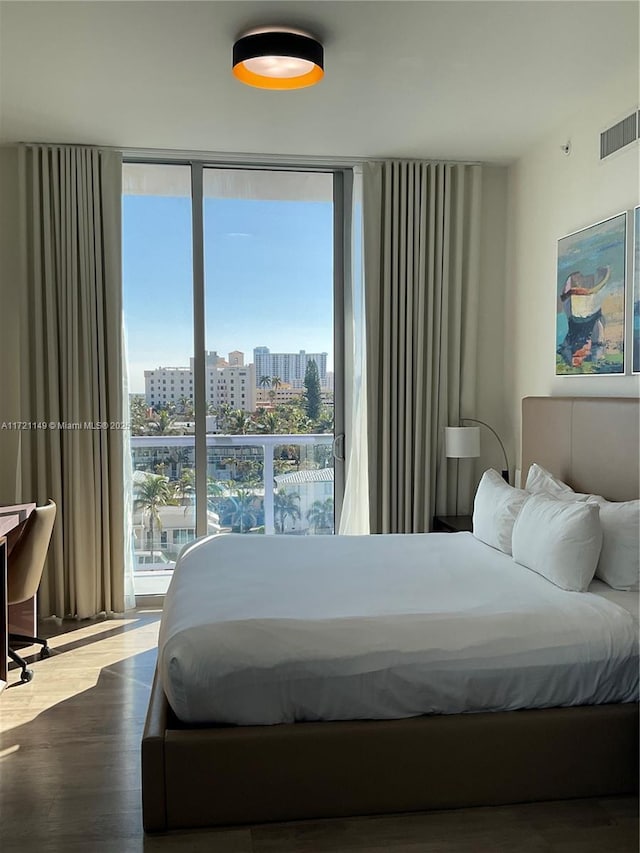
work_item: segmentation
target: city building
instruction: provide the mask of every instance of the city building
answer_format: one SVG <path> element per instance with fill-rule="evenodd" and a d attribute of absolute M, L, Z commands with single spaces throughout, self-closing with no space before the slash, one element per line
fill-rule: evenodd
<path fill-rule="evenodd" d="M 207 391 L 207 402 L 215 407 L 227 404 L 233 409 L 238 409 L 249 412 L 255 411 L 256 403 L 256 385 L 254 364 L 243 366 L 207 367 L 206 385 Z"/>
<path fill-rule="evenodd" d="M 268 347 L 261 346 L 253 349 L 256 378 L 258 384 L 263 376 L 278 377 L 281 381 L 294 387 L 302 387 L 308 362 L 313 360 L 317 365 L 321 388 L 327 387 L 327 353 L 306 353 L 304 349 L 296 353 L 272 353 Z"/>
<path fill-rule="evenodd" d="M 170 404 L 179 405 L 182 400 L 193 400 L 193 371 L 188 367 L 159 367 L 154 370 L 144 370 L 145 386 L 145 399 L 148 405 L 156 408 L 160 408 Z"/>
<path fill-rule="evenodd" d="M 229 353 L 229 361 L 224 360 L 214 350 L 206 353 L 206 385 L 207 403 L 215 407 L 226 404 L 232 408 L 250 412 L 255 411 L 256 399 L 256 382 L 254 364 L 244 365 L 244 353 L 237 351 Z M 149 406 L 160 408 L 172 404 L 180 409 L 187 401 L 193 403 L 194 359 L 190 358 L 190 367 L 159 367 L 153 370 L 144 370 L 145 386 L 145 400 Z"/>
<path fill-rule="evenodd" d="M 298 387 L 292 387 L 290 384 L 286 383 L 275 388 L 267 387 L 258 387 L 256 390 L 256 405 L 261 408 L 265 408 L 271 406 L 289 402 L 293 400 L 301 397 L 304 391 L 302 384 Z"/>
<path fill-rule="evenodd" d="M 326 533 L 333 532 L 334 523 L 333 514 L 334 482 L 334 467 L 312 469 L 304 469 L 274 476 L 278 492 L 296 496 L 296 503 L 300 516 L 294 517 L 290 515 L 282 519 L 282 533 Z M 317 506 L 325 509 L 324 518 L 318 517 L 318 521 L 326 523 L 314 524 L 313 516 L 309 517 Z"/>

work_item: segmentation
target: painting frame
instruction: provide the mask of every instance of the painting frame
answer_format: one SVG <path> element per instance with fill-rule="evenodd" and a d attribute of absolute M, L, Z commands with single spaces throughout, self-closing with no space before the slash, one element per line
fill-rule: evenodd
<path fill-rule="evenodd" d="M 631 304 L 631 339 L 630 343 L 631 355 L 632 375 L 640 374 L 640 204 L 634 208 L 632 221 L 633 227 L 633 272 L 631 288 L 632 293 Z"/>
<path fill-rule="evenodd" d="M 626 346 L 627 245 L 628 211 L 625 210 L 561 237 L 557 242 L 556 287 L 556 376 L 624 376 L 626 372 Z"/>

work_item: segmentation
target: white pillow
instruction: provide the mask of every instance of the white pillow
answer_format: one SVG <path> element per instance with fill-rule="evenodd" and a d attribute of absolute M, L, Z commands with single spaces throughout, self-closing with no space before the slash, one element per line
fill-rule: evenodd
<path fill-rule="evenodd" d="M 591 496 L 588 494 L 576 493 L 571 487 L 545 469 L 536 463 L 533 463 L 530 467 L 527 476 L 525 487 L 526 491 L 533 494 L 546 494 L 559 500 L 580 501 L 585 501 Z"/>
<path fill-rule="evenodd" d="M 513 531 L 513 559 L 518 563 L 542 575 L 561 588 L 574 591 L 586 591 L 594 575 L 600 554 L 603 539 L 597 503 L 560 501 L 543 494 L 531 496 L 526 502 L 515 523 Z"/>
<path fill-rule="evenodd" d="M 483 474 L 475 496 L 473 515 L 473 535 L 481 541 L 510 555 L 513 526 L 517 516 L 529 496 L 527 492 L 510 486 L 497 471 L 490 469 Z"/>
<path fill-rule="evenodd" d="M 599 506 L 601 523 L 603 534 L 603 544 L 596 572 L 596 576 L 615 589 L 624 590 L 638 590 L 640 586 L 640 500 L 624 502 L 610 502 L 599 496 L 589 497 L 589 502 L 596 502 Z"/>

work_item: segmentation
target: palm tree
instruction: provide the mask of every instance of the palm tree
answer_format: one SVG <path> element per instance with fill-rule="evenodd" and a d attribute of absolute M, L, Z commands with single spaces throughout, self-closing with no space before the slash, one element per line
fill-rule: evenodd
<path fill-rule="evenodd" d="M 130 419 L 132 435 L 144 435 L 147 431 L 149 416 L 149 408 L 143 395 L 136 394 L 130 396 Z"/>
<path fill-rule="evenodd" d="M 237 494 L 230 497 L 233 507 L 233 511 L 231 517 L 232 527 L 239 527 L 239 532 L 243 533 L 252 526 L 256 524 L 257 518 L 257 514 L 254 507 L 255 495 L 247 489 L 237 488 Z"/>
<path fill-rule="evenodd" d="M 263 464 L 257 460 L 247 457 L 241 450 L 241 455 L 234 454 L 233 456 L 222 459 L 220 462 L 230 470 L 231 477 L 229 483 L 240 482 L 248 484 L 256 485 L 261 482 L 262 474 Z"/>
<path fill-rule="evenodd" d="M 225 492 L 225 484 L 211 477 L 207 477 L 207 493 L 208 497 L 212 498 L 216 498 L 224 496 Z"/>
<path fill-rule="evenodd" d="M 209 508 L 213 509 L 219 514 L 220 505 L 226 494 L 226 489 L 224 484 L 211 477 L 207 477 L 207 499 Z"/>
<path fill-rule="evenodd" d="M 240 434 L 245 435 L 249 433 L 253 425 L 253 422 L 250 414 L 243 410 L 239 409 L 231 412 L 229 426 L 232 434 Z"/>
<path fill-rule="evenodd" d="M 179 500 L 181 505 L 187 507 L 192 503 L 193 496 L 195 493 L 195 473 L 193 469 L 185 469 L 180 478 L 174 485 L 174 497 Z"/>
<path fill-rule="evenodd" d="M 276 446 L 274 454 L 277 458 L 287 460 L 290 468 L 294 468 L 299 471 L 301 459 L 300 454 L 301 446 L 291 444 L 289 445 L 280 445 Z"/>
<path fill-rule="evenodd" d="M 268 411 L 263 409 L 260 413 L 258 420 L 258 424 L 261 431 L 268 434 L 277 434 L 280 427 L 280 417 L 275 411 Z"/>
<path fill-rule="evenodd" d="M 294 492 L 290 493 L 283 489 L 278 489 L 274 494 L 274 515 L 276 522 L 276 532 L 280 533 L 284 533 L 285 522 L 288 517 L 294 521 L 300 518 L 301 514 L 298 505 L 300 498 L 299 494 Z"/>
<path fill-rule="evenodd" d="M 178 401 L 178 407 L 180 412 L 188 419 L 193 418 L 194 412 L 193 407 L 193 403 L 192 399 L 182 394 Z"/>
<path fill-rule="evenodd" d="M 282 385 L 282 381 L 280 377 L 278 376 L 274 376 L 272 377 L 271 378 L 271 387 L 275 390 L 277 390 Z"/>
<path fill-rule="evenodd" d="M 244 457 L 238 460 L 236 471 L 239 480 L 247 485 L 258 486 L 262 481 L 263 463 L 256 459 Z"/>
<path fill-rule="evenodd" d="M 154 523 L 159 531 L 162 527 L 159 508 L 173 502 L 173 498 L 168 478 L 162 476 L 147 474 L 145 478 L 138 486 L 134 502 L 135 507 L 141 509 L 143 518 L 147 517 L 149 524 L 149 535 L 151 563 L 153 562 L 154 540 Z"/>
<path fill-rule="evenodd" d="M 182 472 L 191 461 L 189 449 L 184 446 L 182 447 L 173 447 L 166 458 L 165 462 L 175 466 L 175 476 L 179 478 L 182 476 Z"/>
<path fill-rule="evenodd" d="M 260 377 L 258 385 L 263 389 L 267 388 L 271 386 L 271 381 L 272 381 L 270 376 L 265 375 Z"/>
<path fill-rule="evenodd" d="M 316 532 L 319 530 L 326 531 L 332 529 L 334 522 L 334 500 L 330 497 L 323 501 L 315 500 L 306 514 L 307 519 Z"/>
<path fill-rule="evenodd" d="M 217 408 L 216 419 L 218 429 L 225 433 L 230 432 L 229 422 L 234 410 L 229 403 L 223 403 Z"/>
<path fill-rule="evenodd" d="M 167 409 L 162 408 L 155 416 L 150 423 L 150 429 L 152 430 L 152 434 L 163 435 L 171 434 L 175 432 L 174 423 L 174 418 Z"/>

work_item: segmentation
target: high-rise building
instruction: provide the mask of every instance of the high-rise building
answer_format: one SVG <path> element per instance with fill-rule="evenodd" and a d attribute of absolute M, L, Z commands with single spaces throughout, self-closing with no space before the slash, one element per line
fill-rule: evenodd
<path fill-rule="evenodd" d="M 258 347 L 253 350 L 256 379 L 258 383 L 263 376 L 277 377 L 284 383 L 289 384 L 293 387 L 301 387 L 309 361 L 316 361 L 321 387 L 326 387 L 327 379 L 327 353 L 306 353 L 303 349 L 298 353 L 271 353 L 268 347 Z"/>

